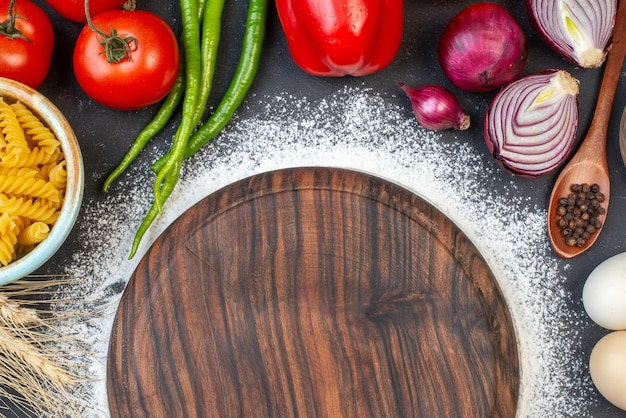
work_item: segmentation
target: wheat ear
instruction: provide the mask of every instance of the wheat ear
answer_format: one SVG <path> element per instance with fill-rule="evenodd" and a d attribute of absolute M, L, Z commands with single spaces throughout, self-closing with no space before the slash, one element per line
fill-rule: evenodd
<path fill-rule="evenodd" d="M 41 320 L 35 310 L 21 307 L 19 303 L 10 299 L 4 294 L 0 292 L 0 317 L 9 323 L 17 326 L 21 326 L 33 324 L 40 324 Z"/>
<path fill-rule="evenodd" d="M 36 371 L 47 377 L 52 381 L 58 384 L 63 385 L 72 383 L 73 379 L 65 372 L 46 356 L 24 339 L 19 337 L 12 331 L 4 327 L 0 327 L 0 344 L 1 350 L 9 354 L 12 354 Z"/>

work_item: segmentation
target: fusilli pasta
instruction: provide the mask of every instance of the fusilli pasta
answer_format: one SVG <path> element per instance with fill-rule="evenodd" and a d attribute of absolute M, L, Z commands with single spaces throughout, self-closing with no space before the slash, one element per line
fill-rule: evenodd
<path fill-rule="evenodd" d="M 34 147 L 28 153 L 10 154 L 0 152 L 0 167 L 7 167 L 11 168 L 18 167 L 27 167 L 36 166 L 49 163 L 50 162 L 58 161 L 59 156 L 61 155 L 60 151 L 56 151 L 51 154 L 47 153 L 38 147 Z"/>
<path fill-rule="evenodd" d="M 47 237 L 53 224 L 58 219 L 63 202 L 67 180 L 67 169 L 60 143 L 52 131 L 34 114 L 20 102 L 8 103 L 0 96 L 0 263 L 5 266 L 21 254 L 31 250 L 39 243 Z"/>
<path fill-rule="evenodd" d="M 43 222 L 34 222 L 20 231 L 19 235 L 17 237 L 17 241 L 20 245 L 27 246 L 34 245 L 42 241 L 46 238 L 50 230 L 49 225 Z"/>
<path fill-rule="evenodd" d="M 3 213 L 0 217 L 0 264 L 6 265 L 15 257 L 15 246 L 17 242 L 17 228 L 15 223 L 7 213 Z"/>
<path fill-rule="evenodd" d="M 6 176 L 0 175 L 0 192 L 7 194 L 31 196 L 33 197 L 44 198 L 51 201 L 60 201 L 60 193 L 58 189 L 55 185 L 40 178 L 13 176 Z"/>
<path fill-rule="evenodd" d="M 28 144 L 15 114 L 9 105 L 0 97 L 0 125 L 4 138 L 4 144 L 2 152 L 9 155 L 27 153 L 30 151 Z"/>
<path fill-rule="evenodd" d="M 56 188 L 61 192 L 65 190 L 67 182 L 67 172 L 66 165 L 65 161 L 58 163 L 51 163 L 45 165 L 45 172 L 47 175 L 47 180 Z"/>
<path fill-rule="evenodd" d="M 60 143 L 54 134 L 27 108 L 21 102 L 17 102 L 10 105 L 16 116 L 20 126 L 24 131 L 26 139 L 31 141 L 45 152 L 51 154 L 60 149 Z"/>
<path fill-rule="evenodd" d="M 45 200 L 34 198 L 34 199 L 22 197 L 9 197 L 6 195 L 0 193 L 0 213 L 8 213 L 14 216 L 19 216 L 28 218 L 35 221 L 39 221 L 51 224 L 55 222 L 59 214 L 59 210 L 55 207 L 47 204 Z"/>

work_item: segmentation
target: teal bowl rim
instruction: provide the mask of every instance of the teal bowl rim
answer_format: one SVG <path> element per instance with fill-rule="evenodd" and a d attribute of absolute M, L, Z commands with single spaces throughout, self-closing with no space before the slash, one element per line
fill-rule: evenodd
<path fill-rule="evenodd" d="M 6 266 L 0 267 L 0 285 L 20 279 L 32 273 L 43 265 L 58 251 L 69 235 L 74 226 L 82 204 L 85 182 L 83 161 L 80 147 L 73 129 L 63 114 L 47 97 L 35 90 L 18 82 L 0 77 L 0 96 L 13 100 L 18 100 L 26 106 L 46 124 L 58 138 L 66 160 L 68 173 L 65 199 L 58 219 L 51 228 L 48 236 L 31 251 Z"/>

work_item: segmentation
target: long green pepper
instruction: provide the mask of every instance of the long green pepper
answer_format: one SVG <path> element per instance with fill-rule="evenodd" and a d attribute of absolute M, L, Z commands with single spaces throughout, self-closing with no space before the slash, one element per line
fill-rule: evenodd
<path fill-rule="evenodd" d="M 180 0 L 183 33 L 182 40 L 185 51 L 185 72 L 186 86 L 183 100 L 182 119 L 174 138 L 168 158 L 165 163 L 162 171 L 157 174 L 153 188 L 154 197 L 158 213 L 162 213 L 162 206 L 166 199 L 160 191 L 167 176 L 174 176 L 174 181 L 177 181 L 180 170 L 172 170 L 179 160 L 182 161 L 186 145 L 195 127 L 195 110 L 198 98 L 201 74 L 200 41 L 200 27 L 198 19 L 198 5 L 197 0 Z"/>
<path fill-rule="evenodd" d="M 250 0 L 241 56 L 236 72 L 228 89 L 215 111 L 211 116 L 190 138 L 184 151 L 183 157 L 187 158 L 191 156 L 212 139 L 227 125 L 244 99 L 255 78 L 260 60 L 266 28 L 267 8 L 267 0 Z M 153 164 L 152 169 L 158 173 L 162 171 L 166 162 L 170 157 L 171 151 Z"/>
<path fill-rule="evenodd" d="M 174 85 L 161 105 L 157 113 L 138 135 L 127 153 L 117 167 L 108 176 L 103 185 L 103 191 L 107 192 L 109 187 L 130 165 L 143 150 L 149 141 L 159 132 L 165 127 L 182 99 L 185 91 L 184 62 L 181 57 L 180 68 Z"/>
<path fill-rule="evenodd" d="M 139 227 L 136 233 L 130 250 L 129 259 L 132 259 L 137 252 L 140 242 L 150 226 L 159 214 L 159 209 L 154 201 Z M 173 167 L 176 175 L 166 177 L 161 190 L 163 198 L 165 199 L 169 198 L 175 187 L 180 173 L 182 160 Z"/>
<path fill-rule="evenodd" d="M 250 0 L 241 56 L 236 72 L 228 89 L 214 113 L 201 128 L 192 135 L 193 131 L 202 118 L 211 90 L 221 32 L 221 19 L 225 0 L 180 0 L 183 29 L 181 50 L 185 51 L 184 70 L 179 72 L 180 87 L 176 93 L 179 101 L 183 99 L 182 119 L 169 152 L 156 163 L 160 165 L 154 185 L 154 201 L 138 229 L 132 244 L 129 259 L 134 257 L 141 241 L 151 224 L 162 211 L 162 206 L 172 193 L 180 175 L 183 160 L 188 157 L 210 140 L 228 123 L 245 97 L 253 81 L 257 71 L 264 39 L 267 14 L 267 0 Z M 131 147 L 132 154 L 116 175 L 120 174 L 132 161 L 146 144 Z M 158 126 L 166 123 L 176 105 L 170 104 L 171 113 L 154 123 Z"/>
<path fill-rule="evenodd" d="M 198 13 L 198 21 L 201 22 L 202 22 L 203 17 L 207 0 L 196 0 L 198 1 L 197 5 Z"/>
<path fill-rule="evenodd" d="M 212 88 L 214 75 L 217 61 L 217 56 L 221 35 L 221 28 L 222 16 L 225 0 L 209 0 L 205 6 L 202 18 L 202 28 L 200 44 L 201 62 L 201 78 L 197 104 L 194 119 L 196 124 L 200 122 L 207 104 Z"/>

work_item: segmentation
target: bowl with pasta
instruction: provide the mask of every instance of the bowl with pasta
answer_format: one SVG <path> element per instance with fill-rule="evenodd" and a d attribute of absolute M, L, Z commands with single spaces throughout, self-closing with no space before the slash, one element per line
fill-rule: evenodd
<path fill-rule="evenodd" d="M 0 285 L 25 277 L 41 267 L 59 250 L 69 235 L 77 219 L 82 202 L 84 187 L 84 172 L 81 151 L 73 130 L 66 118 L 52 102 L 39 92 L 18 82 L 0 77 Z"/>

